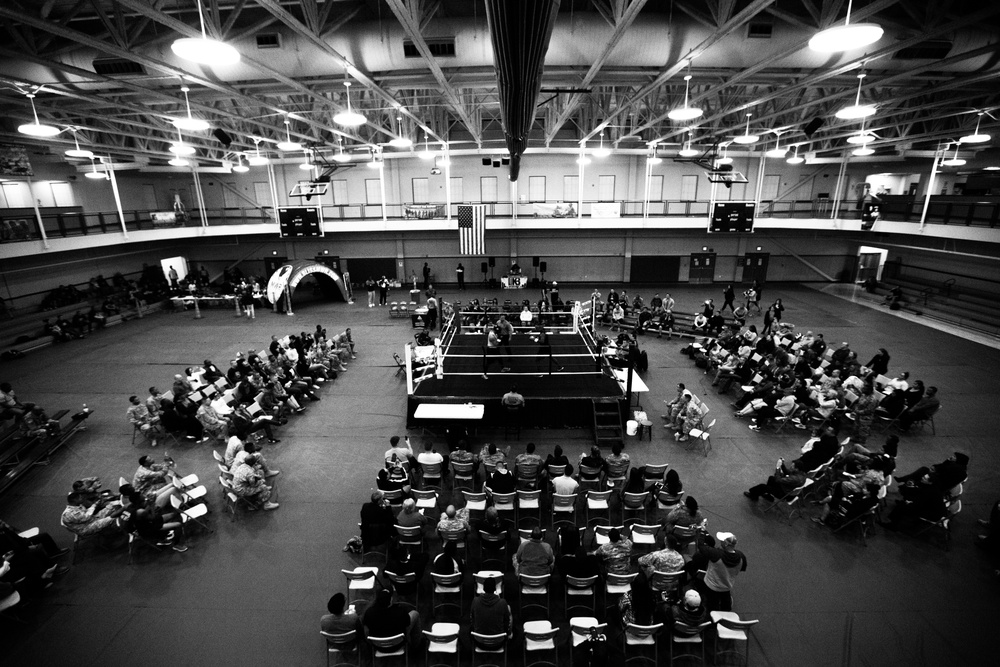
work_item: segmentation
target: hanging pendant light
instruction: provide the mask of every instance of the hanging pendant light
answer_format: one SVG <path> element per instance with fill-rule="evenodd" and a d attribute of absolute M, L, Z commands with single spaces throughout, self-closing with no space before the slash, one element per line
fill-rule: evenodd
<path fill-rule="evenodd" d="M 389 141 L 390 145 L 397 148 L 408 148 L 414 144 L 410 138 L 403 135 L 402 122 L 402 116 L 397 116 L 397 121 L 399 136 Z"/>
<path fill-rule="evenodd" d="M 867 73 L 862 72 L 857 75 L 858 81 L 858 87 L 855 104 L 841 109 L 835 113 L 837 118 L 851 120 L 865 118 L 875 114 L 877 108 L 873 105 L 860 105 L 860 97 L 862 82 Z"/>
<path fill-rule="evenodd" d="M 718 165 L 722 165 L 731 164 L 734 159 L 728 156 L 728 144 L 723 147 L 723 153 L 721 157 L 717 158 L 716 163 Z"/>
<path fill-rule="evenodd" d="M 286 129 L 286 140 L 278 143 L 277 148 L 284 152 L 293 152 L 302 150 L 302 145 L 297 142 L 293 142 L 290 137 L 290 121 L 286 118 L 284 122 Z"/>
<path fill-rule="evenodd" d="M 108 176 L 106 172 L 102 171 L 98 171 L 96 168 L 96 164 L 93 158 L 91 158 L 92 168 L 92 172 L 87 172 L 83 175 L 87 178 L 97 180 L 107 180 Z"/>
<path fill-rule="evenodd" d="M 985 112 L 979 112 L 977 122 L 976 129 L 973 134 L 964 136 L 959 139 L 959 143 L 984 143 L 990 141 L 991 135 L 985 133 L 981 134 L 979 131 L 981 119 L 984 113 Z"/>
<path fill-rule="evenodd" d="M 348 162 L 351 158 L 348 154 L 344 152 L 343 141 L 341 137 L 338 137 L 339 148 L 338 152 L 333 155 L 332 159 L 340 163 Z"/>
<path fill-rule="evenodd" d="M 178 128 L 178 141 L 172 143 L 168 150 L 172 153 L 178 156 L 185 156 L 194 154 L 196 152 L 195 148 L 185 143 L 182 138 L 180 130 Z"/>
<path fill-rule="evenodd" d="M 733 142 L 738 144 L 745 145 L 753 144 L 758 142 L 760 138 L 758 135 L 749 133 L 750 121 L 751 113 L 747 113 L 746 116 L 747 117 L 745 135 L 739 135 L 733 138 Z"/>
<path fill-rule="evenodd" d="M 862 23 L 850 24 L 850 16 L 853 2 L 849 0 L 847 13 L 844 25 L 838 25 L 822 31 L 813 36 L 809 41 L 809 46 L 812 50 L 825 53 L 840 52 L 860 48 L 878 41 L 885 31 L 878 24 L 870 23 Z"/>
<path fill-rule="evenodd" d="M 350 91 L 351 82 L 347 78 L 347 73 L 345 70 L 345 78 L 344 85 L 346 88 L 347 107 L 346 111 L 339 112 L 333 116 L 333 120 L 338 124 L 350 127 L 356 127 L 364 124 L 368 120 L 363 114 L 353 111 L 351 106 Z"/>
<path fill-rule="evenodd" d="M 373 159 L 367 163 L 368 168 L 373 169 L 380 169 L 384 166 L 380 155 L 378 151 L 372 150 L 371 154 Z"/>
<path fill-rule="evenodd" d="M 862 118 L 860 129 L 858 135 L 853 135 L 847 138 L 847 143 L 854 145 L 865 145 L 877 139 L 875 135 L 865 130 L 865 120 Z"/>
<path fill-rule="evenodd" d="M 171 46 L 173 53 L 181 58 L 206 65 L 231 65 L 240 62 L 240 54 L 235 48 L 221 41 L 208 38 L 205 31 L 205 26 L 201 0 L 197 0 L 197 4 L 202 36 L 198 38 L 181 38 L 174 41 Z"/>
<path fill-rule="evenodd" d="M 662 159 L 657 155 L 656 146 L 655 142 L 649 145 L 647 157 L 647 163 L 652 165 L 656 165 L 662 163 Z"/>
<path fill-rule="evenodd" d="M 604 133 L 602 129 L 600 136 L 600 146 L 592 152 L 592 156 L 599 158 L 605 158 L 611 154 L 611 150 L 605 147 L 603 141 L 604 137 Z"/>
<path fill-rule="evenodd" d="M 258 137 L 251 137 L 255 144 L 255 154 L 248 157 L 247 163 L 251 166 L 261 166 L 269 164 L 269 159 L 266 155 L 262 155 L 260 151 L 259 145 L 262 139 Z"/>
<path fill-rule="evenodd" d="M 182 167 L 190 165 L 190 161 L 184 158 L 179 157 L 175 157 L 168 161 L 169 165 L 177 167 Z"/>
<path fill-rule="evenodd" d="M 858 148 L 857 148 L 852 151 L 852 155 L 862 157 L 873 155 L 875 152 L 875 150 L 866 145 L 864 145 Z"/>
<path fill-rule="evenodd" d="M 787 149 L 780 147 L 780 133 L 776 132 L 777 137 L 776 140 L 776 144 L 775 148 L 766 151 L 765 156 L 773 158 L 785 158 L 787 155 Z"/>
<path fill-rule="evenodd" d="M 580 165 L 587 165 L 592 162 L 590 158 L 585 155 L 581 155 L 577 158 L 576 163 Z"/>
<path fill-rule="evenodd" d="M 314 165 L 310 158 L 310 151 L 307 149 L 304 154 L 304 162 L 298 165 L 299 169 L 306 171 L 310 171 L 314 169 Z"/>
<path fill-rule="evenodd" d="M 243 163 L 243 158 L 242 154 L 237 154 L 238 159 L 238 163 L 232 167 L 232 171 L 238 173 L 244 173 L 249 171 L 249 167 Z"/>
<path fill-rule="evenodd" d="M 75 144 L 75 148 L 65 151 L 66 156 L 74 158 L 94 158 L 94 153 L 89 150 L 81 149 L 78 141 L 77 128 L 70 128 L 73 134 Z"/>
<path fill-rule="evenodd" d="M 208 122 L 201 119 L 197 119 L 192 117 L 188 94 L 190 89 L 185 85 L 182 89 L 184 94 L 187 113 L 187 117 L 174 118 L 170 118 L 170 122 L 179 129 L 187 131 L 203 131 L 208 130 L 210 126 Z"/>
<path fill-rule="evenodd" d="M 27 93 L 26 96 L 29 100 L 31 105 L 34 119 L 34 123 L 23 124 L 18 127 L 18 131 L 23 134 L 36 137 L 51 137 L 59 134 L 62 130 L 58 127 L 40 123 L 34 103 L 35 93 Z"/>
<path fill-rule="evenodd" d="M 689 73 L 684 77 L 685 83 L 685 94 L 683 107 L 672 110 L 668 113 L 668 117 L 672 120 L 679 121 L 683 121 L 692 120 L 701 116 L 703 113 L 703 109 L 688 106 L 689 90 L 689 82 L 692 77 Z M 689 64 L 689 70 L 690 72 L 690 62 Z"/>
<path fill-rule="evenodd" d="M 952 158 L 942 161 L 941 165 L 942 164 L 946 166 L 961 166 L 966 164 L 966 160 L 959 157 L 958 152 L 960 144 L 956 143 L 955 148 L 955 154 Z"/>
<path fill-rule="evenodd" d="M 789 164 L 796 165 L 801 164 L 805 162 L 804 158 L 798 155 L 798 147 L 797 144 L 794 148 L 794 152 L 793 156 L 787 158 L 785 162 Z"/>
<path fill-rule="evenodd" d="M 424 160 L 432 160 L 436 154 L 432 151 L 430 151 L 429 147 L 427 134 L 425 132 L 425 149 L 417 156 Z"/>

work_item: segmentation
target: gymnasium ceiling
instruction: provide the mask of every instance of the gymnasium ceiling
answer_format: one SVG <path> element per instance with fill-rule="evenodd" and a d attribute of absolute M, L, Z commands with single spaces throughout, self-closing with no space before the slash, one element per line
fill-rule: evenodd
<path fill-rule="evenodd" d="M 60 154 L 74 142 L 70 130 L 50 139 L 31 139 L 15 129 L 32 119 L 27 93 L 42 85 L 35 100 L 41 122 L 76 129 L 82 146 L 121 161 L 164 165 L 177 134 L 168 117 L 186 114 L 181 86 L 190 86 L 191 111 L 232 137 L 228 150 L 209 131 L 184 134 L 203 166 L 212 166 L 254 148 L 253 136 L 276 158 L 274 144 L 284 138 L 286 118 L 292 138 L 329 155 L 342 141 L 346 151 L 366 156 L 375 145 L 389 154 L 422 150 L 424 141 L 449 143 L 449 150 L 497 154 L 524 149 L 577 150 L 584 139 L 621 150 L 645 151 L 653 140 L 667 156 L 690 135 L 696 148 L 727 142 L 745 130 L 746 113 L 752 113 L 750 128 L 772 147 L 778 130 L 783 144 L 820 158 L 842 156 L 861 122 L 838 120 L 833 112 L 855 102 L 859 72 L 865 71 L 860 101 L 879 107 L 865 126 L 877 136 L 875 157 L 924 156 L 976 128 L 977 112 L 1000 109 L 1000 3 L 977 0 L 863 0 L 854 3 L 851 22 L 878 22 L 886 32 L 878 42 L 859 50 L 826 56 L 809 50 L 806 42 L 819 30 L 844 21 L 846 0 L 483 0 L 203 0 L 206 34 L 236 46 L 243 58 L 236 66 L 202 66 L 177 58 L 169 47 L 176 38 L 201 36 L 196 0 L 1 0 L 0 141 Z M 351 129 L 334 124 L 332 115 L 345 107 L 345 65 L 351 71 L 351 106 L 367 115 L 367 124 Z M 666 113 L 684 103 L 686 73 L 691 75 L 689 104 L 705 109 L 702 117 L 688 124 L 671 121 Z M 401 134 L 416 142 L 411 149 L 391 148 L 387 142 Z M 984 114 L 983 131 L 1000 134 L 1000 124 Z M 809 138 L 802 130 L 814 118 L 824 122 Z M 991 149 L 989 144 L 962 147 L 963 156 Z"/>

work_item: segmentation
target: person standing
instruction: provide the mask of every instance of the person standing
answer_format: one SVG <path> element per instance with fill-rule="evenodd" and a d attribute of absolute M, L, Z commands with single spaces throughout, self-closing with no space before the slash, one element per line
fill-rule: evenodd
<path fill-rule="evenodd" d="M 389 282 L 384 274 L 377 284 L 379 288 L 379 306 L 386 306 L 389 290 Z"/>
<path fill-rule="evenodd" d="M 504 348 L 507 359 L 505 366 L 509 366 L 509 360 L 513 353 L 510 344 L 511 337 L 515 334 L 513 326 L 506 318 L 506 314 L 501 314 L 496 325 L 499 332 L 500 341 Z"/>
<path fill-rule="evenodd" d="M 427 298 L 428 318 L 428 328 L 432 330 L 436 329 L 438 316 L 438 301 L 436 297 L 432 295 Z"/>
<path fill-rule="evenodd" d="M 463 263 L 459 263 L 456 269 L 457 280 L 458 284 L 458 288 L 461 292 L 465 290 L 465 285 L 464 268 L 462 264 Z"/>
<path fill-rule="evenodd" d="M 698 556 L 706 563 L 704 568 L 706 572 L 704 579 L 697 584 L 708 611 L 732 611 L 732 590 L 736 577 L 747 569 L 747 560 L 744 554 L 736 549 L 737 539 L 732 533 L 720 532 L 716 534 L 717 544 L 710 545 L 701 530 L 697 532 L 697 544 Z"/>
<path fill-rule="evenodd" d="M 423 266 L 422 272 L 423 278 L 423 289 L 428 289 L 430 285 L 430 281 L 431 271 L 427 262 L 425 262 Z"/>
<path fill-rule="evenodd" d="M 487 332 L 487 343 L 484 349 L 483 378 L 488 380 L 488 371 L 495 358 L 499 358 L 501 367 L 501 372 L 506 372 L 510 370 L 507 366 L 507 361 L 501 350 L 501 340 L 498 330 L 495 326 Z"/>
<path fill-rule="evenodd" d="M 365 287 L 368 294 L 368 307 L 371 308 L 375 306 L 375 297 L 377 285 L 373 278 L 370 275 L 365 282 Z"/>
<path fill-rule="evenodd" d="M 169 267 L 168 276 L 171 289 L 177 289 L 179 285 L 178 283 L 179 277 L 177 272 L 172 265 Z"/>
<path fill-rule="evenodd" d="M 555 360 L 552 354 L 552 347 L 548 332 L 543 324 L 540 321 L 537 326 L 536 334 L 531 337 L 539 345 L 536 355 L 536 369 L 540 367 L 543 363 L 550 362 L 550 371 L 553 364 L 560 372 L 565 368 Z"/>
<path fill-rule="evenodd" d="M 724 291 L 724 305 L 719 309 L 720 315 L 728 305 L 731 311 L 735 311 L 734 301 L 735 297 L 735 292 L 732 284 L 728 284 Z"/>

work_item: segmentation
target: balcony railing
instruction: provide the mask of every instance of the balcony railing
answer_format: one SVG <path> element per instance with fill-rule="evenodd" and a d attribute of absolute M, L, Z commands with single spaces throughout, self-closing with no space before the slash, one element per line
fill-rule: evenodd
<path fill-rule="evenodd" d="M 973 201 L 968 198 L 957 200 L 931 197 L 926 222 L 933 224 L 958 225 L 996 228 L 1000 224 L 1000 201 Z M 89 212 L 43 213 L 42 220 L 48 238 L 63 238 L 122 231 L 117 212 Z M 828 200 L 776 200 L 762 201 L 757 213 L 758 218 L 786 219 L 791 218 L 826 218 L 831 216 L 833 203 Z M 270 207 L 260 208 L 213 208 L 205 210 L 208 226 L 260 224 L 274 222 Z M 652 218 L 687 218 L 708 216 L 710 201 L 653 201 L 648 203 L 648 216 Z M 131 210 L 123 212 L 127 231 L 150 230 L 171 227 L 197 227 L 202 225 L 199 210 L 189 211 L 182 221 L 165 224 L 153 221 L 149 211 Z M 323 205 L 323 221 L 381 220 L 383 206 L 379 204 Z M 18 216 L 17 220 L 8 219 L 0 209 L 0 242 L 36 241 L 40 236 L 34 215 Z M 919 222 L 924 201 L 900 197 L 883 199 L 881 219 L 897 222 Z M 515 212 L 519 219 L 535 219 L 535 203 L 558 204 L 563 202 L 485 202 L 488 218 L 511 218 Z M 617 204 L 619 217 L 635 218 L 643 216 L 643 202 L 626 200 L 599 204 Z M 422 221 L 412 217 L 413 204 L 389 204 L 385 206 L 387 219 Z M 856 218 L 860 215 L 853 202 L 841 202 L 840 217 Z M 591 218 L 594 201 L 582 204 L 582 218 Z M 457 203 L 451 205 L 452 218 L 457 217 Z M 576 220 L 575 215 L 564 218 L 544 218 L 554 220 Z"/>

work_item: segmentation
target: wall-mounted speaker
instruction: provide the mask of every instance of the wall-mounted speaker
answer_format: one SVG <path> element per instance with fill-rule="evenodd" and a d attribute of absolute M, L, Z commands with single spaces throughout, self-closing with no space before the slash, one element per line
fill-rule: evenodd
<path fill-rule="evenodd" d="M 488 263 L 486 262 L 482 262 L 481 265 L 481 272 L 485 275 L 488 271 Z"/>
<path fill-rule="evenodd" d="M 488 262 L 489 267 L 495 267 L 495 257 L 489 257 Z"/>
<path fill-rule="evenodd" d="M 492 161 L 490 157 L 483 157 L 482 160 L 482 165 L 485 166 L 491 166 Z"/>
<path fill-rule="evenodd" d="M 232 139 L 223 129 L 217 128 L 212 131 L 213 136 L 221 143 L 227 148 L 232 144 Z"/>
<path fill-rule="evenodd" d="M 540 262 L 540 258 L 537 256 L 533 256 L 532 261 L 532 266 L 535 267 L 539 267 Z"/>
<path fill-rule="evenodd" d="M 539 263 L 539 269 L 541 273 L 545 273 L 547 270 L 547 264 L 544 260 Z"/>

